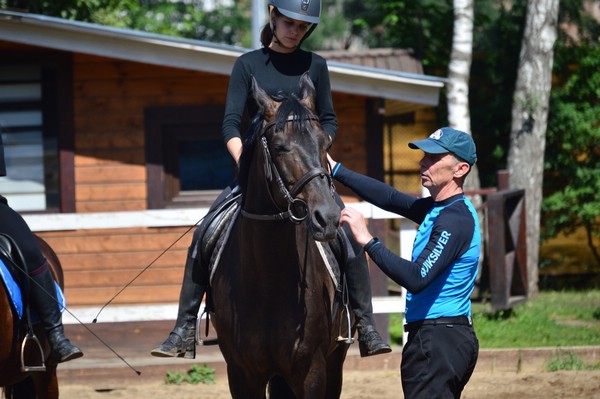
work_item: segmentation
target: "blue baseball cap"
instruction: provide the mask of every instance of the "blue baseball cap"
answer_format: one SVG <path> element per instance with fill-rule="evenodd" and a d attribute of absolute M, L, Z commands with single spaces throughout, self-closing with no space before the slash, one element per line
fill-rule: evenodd
<path fill-rule="evenodd" d="M 448 127 L 444 127 L 435 131 L 427 138 L 422 140 L 411 142 L 408 144 L 411 149 L 420 149 L 426 153 L 435 154 L 452 153 L 472 166 L 477 161 L 476 148 L 475 144 L 471 136 L 465 132 Z"/>

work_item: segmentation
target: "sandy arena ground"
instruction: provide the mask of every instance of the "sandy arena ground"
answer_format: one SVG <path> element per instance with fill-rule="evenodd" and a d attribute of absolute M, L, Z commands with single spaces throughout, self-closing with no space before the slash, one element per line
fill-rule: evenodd
<path fill-rule="evenodd" d="M 102 344 L 81 327 L 68 325 L 68 336 L 84 350 L 85 356 L 74 361 L 60 364 L 58 373 L 61 399 L 155 398 L 184 399 L 190 398 L 213 399 L 230 398 L 224 362 L 217 346 L 199 346 L 195 360 L 155 358 L 149 355 L 150 350 L 170 329 L 172 322 L 152 322 L 104 324 L 94 324 L 94 332 L 103 338 L 104 342 L 127 361 L 132 367 L 127 366 Z M 476 369 L 462 396 L 466 399 L 564 399 L 600 398 L 600 370 L 547 372 L 546 365 L 559 353 L 574 353 L 583 363 L 591 365 L 600 363 L 600 345 L 587 347 L 481 350 Z M 357 345 L 351 345 L 344 367 L 344 382 L 342 399 L 403 399 L 399 371 L 401 356 L 401 347 L 393 347 L 393 353 L 365 358 L 359 357 Z M 167 371 L 185 372 L 194 364 L 206 364 L 215 369 L 216 383 L 212 385 L 166 385 L 164 381 Z M 134 370 L 141 371 L 141 376 L 137 375 Z"/>
<path fill-rule="evenodd" d="M 462 397 L 466 399 L 488 398 L 493 399 L 517 398 L 522 399 L 537 399 L 596 398 L 600 397 L 600 371 L 564 371 L 551 373 L 537 372 L 516 373 L 512 372 L 476 372 L 468 385 Z M 181 399 L 202 398 L 221 399 L 230 398 L 226 378 L 218 378 L 215 385 L 166 385 L 160 382 L 136 384 L 128 386 L 114 386 L 110 388 L 98 388 L 93 385 L 72 385 L 62 382 L 60 398 L 71 399 L 132 398 L 174 398 Z M 399 375 L 391 371 L 350 371 L 345 374 L 345 381 L 341 398 L 352 399 L 396 399 L 403 398 Z"/>

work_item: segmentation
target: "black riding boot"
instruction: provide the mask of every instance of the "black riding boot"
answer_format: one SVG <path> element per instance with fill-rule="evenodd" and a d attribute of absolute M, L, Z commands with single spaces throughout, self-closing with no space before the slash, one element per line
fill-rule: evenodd
<path fill-rule="evenodd" d="M 62 322 L 62 318 L 56 293 L 55 282 L 46 262 L 44 265 L 30 273 L 33 280 L 30 286 L 30 294 L 32 302 L 41 320 L 53 352 L 53 359 L 59 363 L 75 359 L 83 356 L 82 352 L 78 347 L 74 346 L 64 334 L 64 328 Z"/>
<path fill-rule="evenodd" d="M 166 341 L 152 350 L 151 355 L 159 357 L 181 357 L 189 359 L 195 359 L 196 343 L 196 323 L 202 299 L 206 290 L 206 284 L 202 282 L 201 271 L 192 252 L 195 246 L 193 243 L 189 250 L 186 262 L 185 267 L 179 302 L 178 314 L 175 326 Z"/>
<path fill-rule="evenodd" d="M 353 239 L 351 234 L 348 230 L 346 233 L 352 245 L 353 252 L 349 250 L 348 257 L 345 268 L 345 272 L 350 303 L 357 320 L 357 327 L 360 355 L 363 357 L 391 352 L 391 347 L 385 342 L 377 331 L 373 317 L 372 296 L 367 260 L 363 249 Z"/>

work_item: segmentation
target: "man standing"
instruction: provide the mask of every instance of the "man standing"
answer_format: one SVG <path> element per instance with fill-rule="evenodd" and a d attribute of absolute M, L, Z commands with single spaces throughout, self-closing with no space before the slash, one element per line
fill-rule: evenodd
<path fill-rule="evenodd" d="M 419 198 L 400 192 L 384 183 L 352 171 L 329 159 L 333 177 L 354 191 L 365 200 L 385 210 L 399 214 L 419 224 L 410 261 L 400 258 L 369 233 L 361 213 L 351 208 L 343 209 L 341 223 L 348 223 L 357 242 L 362 245 L 371 258 L 386 275 L 407 289 L 405 330 L 409 333 L 408 340 L 403 349 L 401 372 L 403 390 L 406 398 L 459 398 L 475 367 L 478 355 L 479 345 L 472 325 L 470 296 L 473 290 L 478 267 L 481 239 L 476 210 L 463 193 L 463 183 L 476 159 L 476 148 L 470 134 L 447 127 L 436 130 L 426 139 L 409 143 L 409 148 L 422 150 L 424 155 L 420 162 L 421 185 L 429 190 L 431 197 Z"/>

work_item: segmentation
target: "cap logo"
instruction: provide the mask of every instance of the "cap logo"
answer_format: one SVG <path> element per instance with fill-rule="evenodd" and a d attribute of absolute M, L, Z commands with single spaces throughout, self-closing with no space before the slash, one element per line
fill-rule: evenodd
<path fill-rule="evenodd" d="M 441 129 L 438 129 L 429 136 L 429 138 L 436 140 L 440 140 L 441 136 L 442 138 L 443 133 Z"/>
<path fill-rule="evenodd" d="M 302 0 L 301 3 L 301 8 L 303 11 L 307 11 L 307 10 L 309 6 L 310 0 Z"/>

